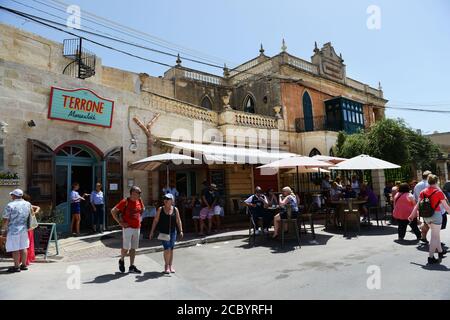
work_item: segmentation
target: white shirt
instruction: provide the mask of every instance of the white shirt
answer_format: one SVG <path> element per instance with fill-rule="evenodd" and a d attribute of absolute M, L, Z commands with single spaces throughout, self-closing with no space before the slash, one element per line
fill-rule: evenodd
<path fill-rule="evenodd" d="M 429 186 L 427 180 L 423 180 L 417 184 L 414 189 L 414 197 L 417 203 L 419 201 L 419 197 L 421 192 L 427 188 Z"/>

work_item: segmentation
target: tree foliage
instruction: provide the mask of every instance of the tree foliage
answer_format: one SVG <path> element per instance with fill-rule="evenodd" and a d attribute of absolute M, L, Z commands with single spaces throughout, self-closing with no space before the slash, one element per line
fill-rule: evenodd
<path fill-rule="evenodd" d="M 348 135 L 342 132 L 339 134 L 336 148 L 338 157 L 350 158 L 361 154 L 365 154 L 385 160 L 402 166 L 408 164 L 414 163 L 417 169 L 430 169 L 433 163 L 439 155 L 439 147 L 428 138 L 411 129 L 403 120 L 385 119 L 378 122 L 374 125 L 366 132 L 361 132 L 356 134 Z"/>

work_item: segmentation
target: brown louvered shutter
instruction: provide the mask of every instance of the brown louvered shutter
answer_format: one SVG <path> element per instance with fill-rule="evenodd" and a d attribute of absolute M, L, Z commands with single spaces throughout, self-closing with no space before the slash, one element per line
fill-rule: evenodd
<path fill-rule="evenodd" d="M 28 172 L 27 181 L 27 193 L 31 196 L 33 204 L 39 205 L 44 212 L 50 212 L 55 202 L 55 183 L 54 179 L 55 175 L 55 155 L 52 149 L 42 142 L 36 140 L 28 139 L 27 174 Z"/>

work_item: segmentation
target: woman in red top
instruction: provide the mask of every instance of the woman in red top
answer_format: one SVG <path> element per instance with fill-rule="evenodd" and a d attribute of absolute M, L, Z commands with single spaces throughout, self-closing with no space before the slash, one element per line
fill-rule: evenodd
<path fill-rule="evenodd" d="M 35 261 L 34 239 L 34 238 L 34 229 L 28 229 L 29 246 L 27 250 L 27 259 L 25 263 L 26 266 L 28 266 L 33 262 Z M 32 205 L 31 207 L 32 209 L 32 215 L 37 215 L 40 211 L 40 207 Z M 29 202 L 31 202 L 31 198 L 28 194 L 24 194 L 23 199 Z"/>
<path fill-rule="evenodd" d="M 436 175 L 428 175 L 428 181 L 429 187 L 421 192 L 419 198 L 419 202 L 425 197 L 430 198 L 430 203 L 435 212 L 432 217 L 424 217 L 424 221 L 431 227 L 431 239 L 429 247 L 429 254 L 428 263 L 431 264 L 439 263 L 440 261 L 446 253 L 442 248 L 440 238 L 440 234 L 442 222 L 442 216 L 440 206 L 444 207 L 447 212 L 450 212 L 450 207 L 447 202 L 446 198 L 442 191 L 437 186 L 438 179 Z M 419 203 L 415 206 L 415 207 L 412 213 L 408 219 L 412 221 L 419 216 Z M 434 254 L 437 250 L 439 259 L 434 258 Z"/>
<path fill-rule="evenodd" d="M 410 186 L 406 183 L 402 183 L 399 187 L 398 193 L 395 195 L 394 200 L 395 205 L 394 206 L 393 216 L 398 222 L 398 240 L 404 240 L 408 224 L 409 224 L 417 238 L 417 240 L 421 240 L 421 233 L 417 225 L 417 217 L 410 222 L 408 219 L 412 212 L 416 204 L 414 197 L 410 192 Z"/>

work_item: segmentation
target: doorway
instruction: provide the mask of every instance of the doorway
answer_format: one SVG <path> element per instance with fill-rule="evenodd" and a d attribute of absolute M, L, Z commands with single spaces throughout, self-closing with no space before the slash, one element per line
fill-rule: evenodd
<path fill-rule="evenodd" d="M 60 226 L 64 232 L 70 232 L 71 219 L 70 204 L 70 194 L 73 183 L 77 182 L 80 186 L 79 193 L 82 197 L 83 194 L 90 194 L 98 181 L 104 185 L 103 162 L 95 153 L 85 146 L 73 145 L 75 146 L 66 146 L 59 150 L 56 155 L 56 175 L 55 179 L 56 187 L 56 208 L 64 218 L 64 222 Z M 90 197 L 85 197 L 86 201 L 81 201 L 81 220 L 80 229 L 82 233 L 90 231 L 92 226 L 92 212 L 90 202 Z"/>

